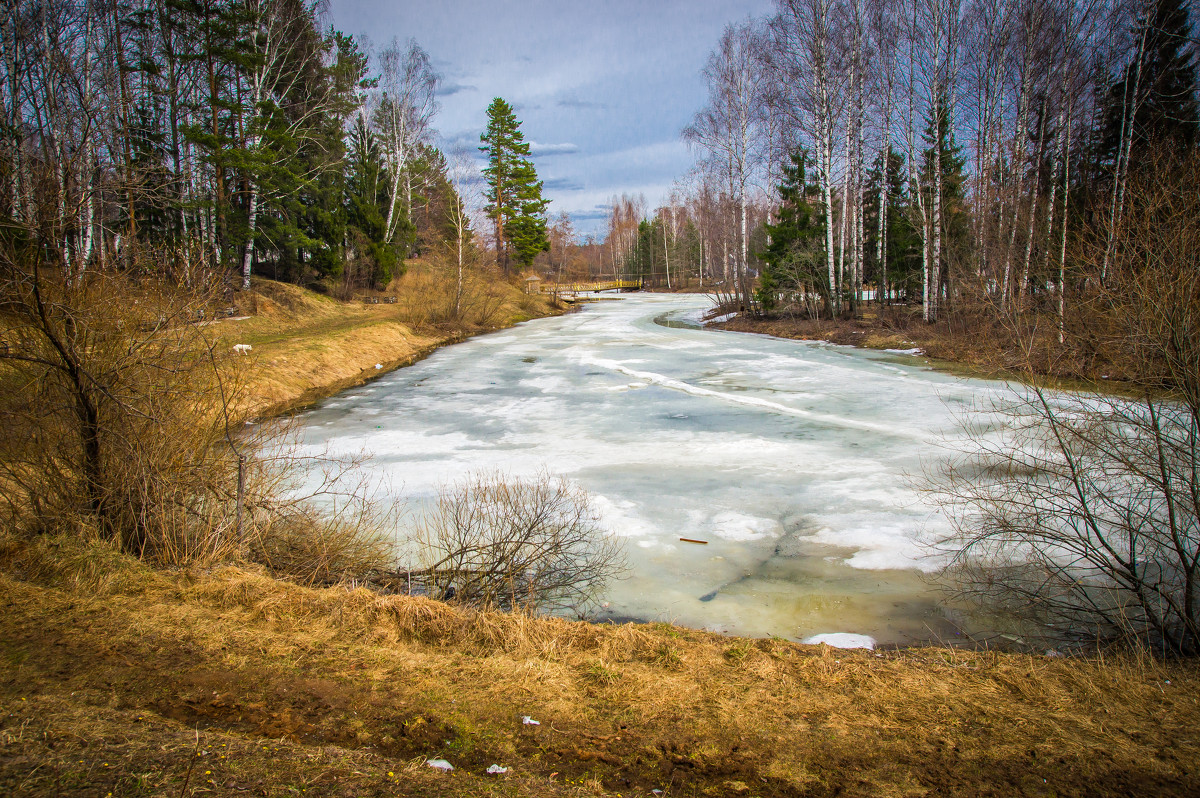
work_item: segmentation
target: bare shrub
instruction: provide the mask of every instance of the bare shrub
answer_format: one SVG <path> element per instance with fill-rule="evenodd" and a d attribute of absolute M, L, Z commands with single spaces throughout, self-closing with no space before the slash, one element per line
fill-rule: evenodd
<path fill-rule="evenodd" d="M 1 500 L 13 521 L 32 533 L 91 527 L 101 536 L 116 540 L 123 551 L 142 555 L 193 544 L 178 540 L 175 531 L 211 522 L 235 458 L 226 444 L 216 372 L 221 357 L 194 321 L 219 302 L 219 287 L 212 282 L 189 290 L 154 280 L 138 280 L 122 274 L 85 273 L 69 281 L 5 260 L 0 266 L 0 381 L 7 387 L 1 406 L 0 473 L 6 487 Z M 232 389 L 239 382 L 231 367 L 228 382 Z"/>
<path fill-rule="evenodd" d="M 0 508 L 10 528 L 26 536 L 66 535 L 110 541 L 122 552 L 170 566 L 210 562 L 247 553 L 304 582 L 325 582 L 378 567 L 386 551 L 374 524 L 379 513 L 363 500 L 362 484 L 349 481 L 356 463 L 298 456 L 287 423 L 269 423 L 246 429 L 228 411 L 236 405 L 252 359 L 232 356 L 231 348 L 212 337 L 205 322 L 227 303 L 221 283 L 194 281 L 191 287 L 119 272 L 86 272 L 68 279 L 44 269 L 24 268 L 10 248 L 0 259 Z M 313 490 L 295 490 L 311 482 Z"/>
<path fill-rule="evenodd" d="M 394 564 L 395 542 L 388 530 L 394 528 L 396 506 L 378 501 L 367 459 L 359 457 L 300 456 L 290 421 L 267 426 L 252 443 L 255 457 L 249 461 L 243 535 L 244 555 L 268 567 L 275 574 L 304 585 L 326 585 L 342 582 L 368 580 Z"/>
<path fill-rule="evenodd" d="M 624 568 L 623 552 L 617 540 L 603 533 L 587 493 L 563 479 L 542 474 L 531 480 L 512 479 L 498 472 L 472 476 L 442 491 L 435 506 L 425 514 L 418 536 L 428 565 L 425 572 L 434 595 L 475 606 L 548 612 L 582 611 Z"/>
<path fill-rule="evenodd" d="M 1138 639 L 1165 653 L 1200 654 L 1200 588 L 1197 567 L 1200 551 L 1198 426 L 1194 412 L 1173 403 L 1108 396 L 1052 394 L 1034 387 L 997 408 L 1005 421 L 999 431 L 974 426 L 966 449 L 943 466 L 937 478 L 941 499 L 951 510 L 957 532 L 943 544 L 955 555 L 950 571 L 958 596 L 974 601 L 986 611 L 1010 615 L 1028 623 L 1022 633 L 1083 644 Z"/>
<path fill-rule="evenodd" d="M 957 532 L 946 544 L 955 556 L 951 571 L 958 594 L 1032 624 L 1025 631 L 1083 642 L 1139 640 L 1159 652 L 1177 655 L 1200 655 L 1200 262 L 1200 196 L 1195 189 L 1200 163 L 1195 156 L 1182 166 L 1168 163 L 1130 185 L 1129 211 L 1113 240 L 1110 277 L 1093 301 L 1093 312 L 1110 358 L 1131 378 L 1132 395 L 1054 393 L 1035 386 L 1024 390 L 997 408 L 1003 425 L 995 432 L 967 425 L 968 443 L 934 476 L 942 501 L 952 509 Z M 1083 251 L 1081 258 L 1101 258 L 1101 253 Z"/>
<path fill-rule="evenodd" d="M 443 249 L 436 249 L 427 263 L 412 267 L 397 286 L 399 308 L 405 321 L 417 327 L 488 328 L 498 325 L 500 312 L 506 297 L 505 286 L 497 275 L 481 268 L 463 269 L 460 285 L 456 262 L 452 260 L 449 252 Z"/>

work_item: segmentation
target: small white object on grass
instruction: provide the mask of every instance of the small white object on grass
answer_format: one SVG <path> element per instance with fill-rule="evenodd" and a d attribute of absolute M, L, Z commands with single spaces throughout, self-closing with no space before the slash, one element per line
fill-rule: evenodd
<path fill-rule="evenodd" d="M 453 770 L 454 768 L 449 762 L 443 759 L 431 759 L 427 761 L 427 765 L 436 769 L 448 772 Z"/>
<path fill-rule="evenodd" d="M 531 725 L 536 726 L 541 725 L 539 721 L 534 720 L 531 716 L 525 715 L 527 716 L 522 716 L 522 723 L 525 725 Z"/>
<path fill-rule="evenodd" d="M 376 365 L 375 363 L 375 369 L 377 370 L 381 370 L 382 368 L 382 364 L 377 363 Z"/>
<path fill-rule="evenodd" d="M 869 636 L 865 635 L 848 633 L 827 633 L 812 636 L 803 640 L 804 644 L 814 645 L 823 643 L 835 648 L 860 648 L 873 650 L 875 646 L 875 640 Z"/>
<path fill-rule="evenodd" d="M 233 352 L 240 354 L 247 354 L 252 350 L 252 346 L 248 344 L 235 344 L 233 347 Z"/>
<path fill-rule="evenodd" d="M 486 773 L 494 775 L 505 773 L 510 769 L 497 764 L 493 764 L 487 768 Z"/>

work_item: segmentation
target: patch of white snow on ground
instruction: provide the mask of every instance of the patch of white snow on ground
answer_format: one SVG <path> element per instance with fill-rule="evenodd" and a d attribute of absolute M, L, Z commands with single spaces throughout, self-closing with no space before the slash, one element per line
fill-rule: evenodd
<path fill-rule="evenodd" d="M 871 636 L 849 633 L 825 633 L 812 636 L 803 640 L 804 644 L 816 645 L 823 643 L 832 647 L 846 649 L 860 648 L 873 650 L 875 646 L 875 641 Z"/>
<path fill-rule="evenodd" d="M 912 355 L 923 355 L 924 353 L 921 348 L 913 348 L 909 349 L 885 349 L 884 351 L 891 354 Z"/>

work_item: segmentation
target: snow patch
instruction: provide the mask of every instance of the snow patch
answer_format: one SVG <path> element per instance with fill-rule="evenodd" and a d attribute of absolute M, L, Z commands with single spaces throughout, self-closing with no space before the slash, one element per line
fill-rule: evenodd
<path fill-rule="evenodd" d="M 726 511 L 715 514 L 711 519 L 713 533 L 724 540 L 734 542 L 744 542 L 758 540 L 769 537 L 778 537 L 780 533 L 780 526 L 778 522 L 770 519 L 751 516 L 732 511 Z"/>
<path fill-rule="evenodd" d="M 866 635 L 850 633 L 824 633 L 809 637 L 803 640 L 803 644 L 815 645 L 823 643 L 835 648 L 848 649 L 858 648 L 874 650 L 876 641 L 871 637 Z"/>

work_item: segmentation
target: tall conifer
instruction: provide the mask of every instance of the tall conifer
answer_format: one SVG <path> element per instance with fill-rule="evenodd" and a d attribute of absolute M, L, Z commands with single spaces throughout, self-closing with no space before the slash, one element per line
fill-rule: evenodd
<path fill-rule="evenodd" d="M 483 170 L 488 184 L 487 199 L 493 224 L 498 258 L 506 273 L 509 268 L 510 256 L 514 254 L 522 266 L 529 266 L 538 253 L 549 248 L 546 232 L 545 210 L 548 203 L 541 197 L 542 182 L 538 180 L 535 168 L 528 158 L 530 150 L 511 106 L 501 98 L 495 98 L 487 110 L 489 120 L 487 130 L 480 136 L 484 145 L 478 149 L 488 154 L 488 166 Z"/>
<path fill-rule="evenodd" d="M 1196 64 L 1192 47 L 1189 0 L 1158 0 L 1135 32 L 1136 41 L 1144 41 L 1137 54 L 1124 69 L 1120 78 L 1110 86 L 1102 108 L 1099 154 L 1101 163 L 1112 164 L 1116 162 L 1123 135 L 1131 137 L 1132 143 L 1128 150 L 1132 160 L 1149 152 L 1151 147 L 1167 146 L 1182 152 L 1196 145 L 1198 120 Z"/>
<path fill-rule="evenodd" d="M 806 173 L 809 157 L 807 152 L 800 150 L 790 154 L 791 164 L 783 166 L 783 179 L 779 186 L 780 206 L 776 214 L 776 224 L 765 224 L 770 243 L 759 256 L 763 262 L 756 298 L 762 310 L 769 314 L 776 309 L 778 292 L 799 292 L 806 295 L 813 290 L 822 295 L 828 313 L 831 306 L 829 282 L 823 270 L 825 255 L 823 243 L 824 219 L 820 210 L 808 198 L 816 193 L 817 187 L 807 182 Z"/>

